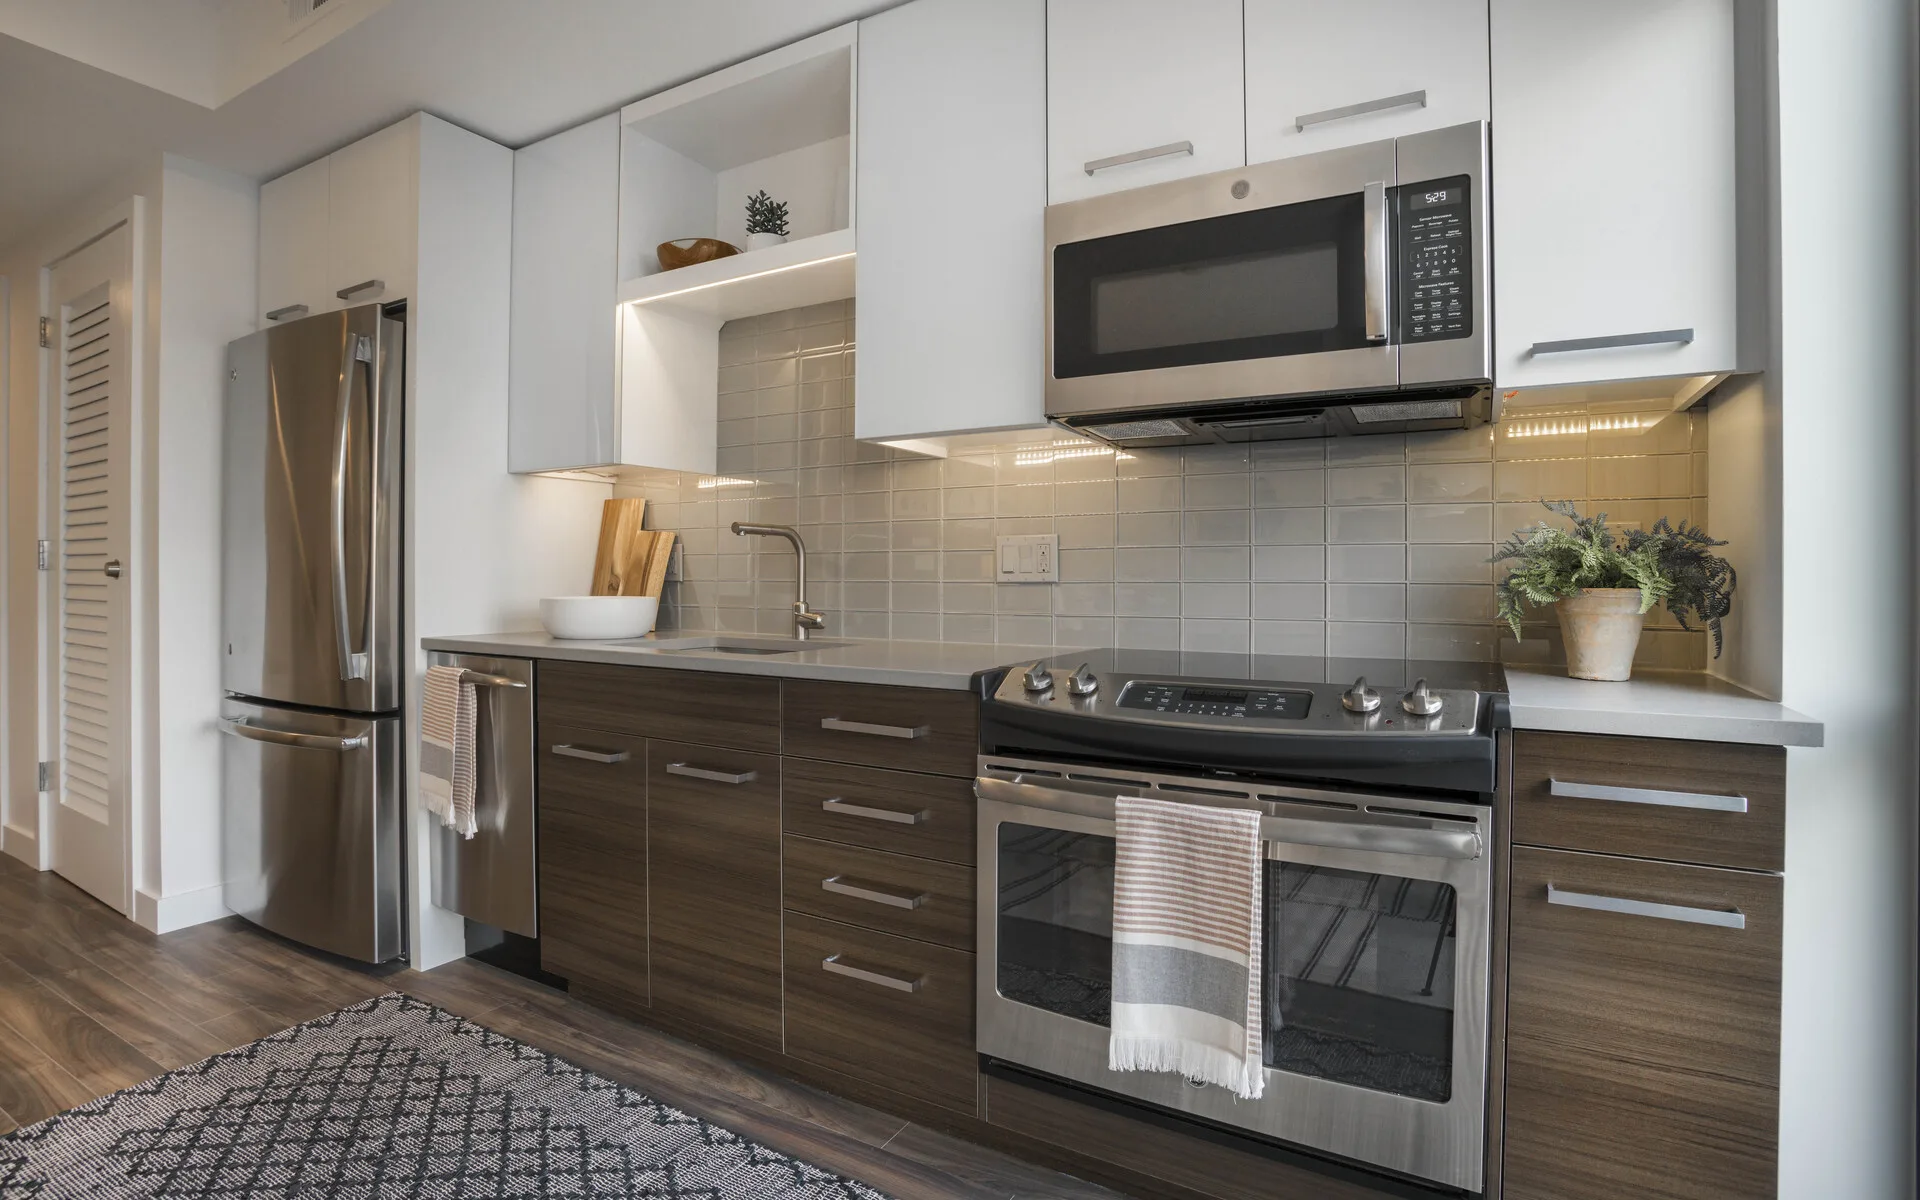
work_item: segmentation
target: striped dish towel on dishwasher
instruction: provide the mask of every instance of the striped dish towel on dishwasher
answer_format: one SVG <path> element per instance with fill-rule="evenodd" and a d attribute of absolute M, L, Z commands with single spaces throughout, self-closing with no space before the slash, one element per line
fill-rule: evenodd
<path fill-rule="evenodd" d="M 470 839 L 476 833 L 475 784 L 477 701 L 475 685 L 466 681 L 464 668 L 431 666 L 427 671 L 423 697 L 420 790 L 424 806 L 447 827 Z"/>
<path fill-rule="evenodd" d="M 1263 1088 L 1260 897 L 1262 854 L 1259 811 L 1120 796 L 1116 802 L 1117 833 L 1109 1068 L 1116 1071 L 1164 1071 L 1224 1087 L 1243 1099 L 1260 1098 Z"/>

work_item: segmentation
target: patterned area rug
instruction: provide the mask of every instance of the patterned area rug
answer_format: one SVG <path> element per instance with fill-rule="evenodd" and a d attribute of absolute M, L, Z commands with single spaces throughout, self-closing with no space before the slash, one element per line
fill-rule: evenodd
<path fill-rule="evenodd" d="M 769 1149 L 513 1039 L 402 994 L 392 992 L 94 1101 L 0 1139 L 0 1196 L 49 1200 L 122 1198 L 375 1197 L 637 1197 L 664 1200 L 889 1200 L 878 1191 Z"/>

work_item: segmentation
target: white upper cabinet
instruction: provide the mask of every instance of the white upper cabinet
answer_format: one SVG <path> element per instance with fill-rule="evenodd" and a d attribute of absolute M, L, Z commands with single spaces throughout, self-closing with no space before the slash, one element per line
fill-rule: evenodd
<path fill-rule="evenodd" d="M 891 440 L 1043 424 L 1043 334 L 1046 64 L 1044 0 L 918 0 L 861 22 L 857 172 L 860 218 L 857 230 L 856 286 L 860 343 L 856 366 L 855 436 Z"/>
<path fill-rule="evenodd" d="M 520 473 L 616 462 L 616 290 L 618 279 L 620 120 L 615 113 L 515 151 L 512 261 L 510 470 Z"/>
<path fill-rule="evenodd" d="M 1246 165 L 1246 151 L 1241 0 L 1049 0 L 1047 7 L 1047 201 L 1055 203 Z"/>
<path fill-rule="evenodd" d="M 362 139 L 330 155 L 328 293 L 338 304 L 349 305 L 397 299 L 410 295 L 416 248 L 419 143 L 418 122 L 408 119 Z"/>
<path fill-rule="evenodd" d="M 1488 0 L 1341 0 L 1244 0 L 1247 161 L 1257 163 L 1488 118 Z"/>
<path fill-rule="evenodd" d="M 1738 293 L 1740 202 L 1737 174 L 1734 0 L 1491 0 L 1491 33 L 1495 382 L 1505 388 L 1728 372 L 1739 368 Z"/>
<path fill-rule="evenodd" d="M 262 320 L 290 319 L 325 311 L 337 306 L 325 284 L 328 277 L 329 175 L 330 159 L 322 159 L 261 185 L 257 296 Z"/>

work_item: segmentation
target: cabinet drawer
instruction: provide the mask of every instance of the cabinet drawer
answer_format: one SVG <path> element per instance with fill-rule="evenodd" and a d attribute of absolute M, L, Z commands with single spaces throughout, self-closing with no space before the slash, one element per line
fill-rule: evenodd
<path fill-rule="evenodd" d="M 1782 879 L 1771 875 L 1519 847 L 1513 852 L 1507 1067 L 1505 1196 L 1585 1200 L 1628 1196 L 1696 1200 L 1772 1195 L 1775 1184 Z"/>
<path fill-rule="evenodd" d="M 666 669 L 542 661 L 536 672 L 538 714 L 539 720 L 648 738 L 659 738 L 773 753 L 779 750 L 779 684 L 777 680 Z"/>
<path fill-rule="evenodd" d="M 1766 871 L 1781 871 L 1784 861 L 1785 751 L 1778 747 L 1522 731 L 1515 736 L 1513 838 L 1516 843 Z"/>
<path fill-rule="evenodd" d="M 974 873 L 972 868 L 788 835 L 784 843 L 783 886 L 786 909 L 969 951 L 975 947 Z"/>
<path fill-rule="evenodd" d="M 783 764 L 783 796 L 785 831 L 812 838 L 969 865 L 974 863 L 976 839 L 974 798 L 971 781 L 788 758 Z"/>
<path fill-rule="evenodd" d="M 648 820 L 651 926 L 651 996 L 655 1010 L 772 1048 L 780 1047 L 780 863 L 779 758 L 708 746 L 654 741 L 648 743 Z"/>
<path fill-rule="evenodd" d="M 974 954 L 789 912 L 785 919 L 786 1053 L 961 1112 L 973 1113 L 977 1106 L 977 1061 L 974 1048 Z"/>
<path fill-rule="evenodd" d="M 971 692 L 787 680 L 783 703 L 783 747 L 786 754 L 808 758 L 971 778 L 975 773 L 977 750 L 977 704 Z"/>

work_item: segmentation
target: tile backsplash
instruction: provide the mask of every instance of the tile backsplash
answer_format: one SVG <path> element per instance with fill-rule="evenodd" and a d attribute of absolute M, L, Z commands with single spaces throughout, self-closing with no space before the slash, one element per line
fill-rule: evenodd
<path fill-rule="evenodd" d="M 786 542 L 730 534 L 733 520 L 794 524 L 808 545 L 808 602 L 828 616 L 827 636 L 1339 656 L 1551 660 L 1561 653 L 1549 613 L 1517 645 L 1494 616 L 1494 540 L 1545 515 L 1540 497 L 1573 499 L 1624 524 L 1648 525 L 1660 515 L 1706 522 L 1705 412 L 1673 413 L 1658 401 L 1519 411 L 1491 428 L 1434 434 L 1133 451 L 1051 434 L 942 460 L 852 439 L 855 322 L 851 300 L 735 321 L 720 331 L 719 476 L 652 474 L 616 489 L 648 499 L 647 527 L 678 530 L 683 548 L 679 579 L 669 584 L 661 627 L 788 633 L 796 563 Z M 994 583 L 995 535 L 1057 533 L 1059 584 Z M 1656 609 L 1641 644 L 1642 665 L 1700 666 L 1706 643 Z"/>

